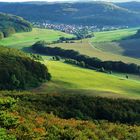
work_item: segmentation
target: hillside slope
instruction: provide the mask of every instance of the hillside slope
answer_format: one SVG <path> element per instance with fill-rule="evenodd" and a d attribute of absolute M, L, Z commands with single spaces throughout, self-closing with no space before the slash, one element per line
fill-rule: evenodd
<path fill-rule="evenodd" d="M 114 4 L 105 2 L 90 2 L 84 3 L 80 2 L 82 3 L 53 3 L 39 4 L 35 4 L 29 3 L 31 4 L 25 3 L 0 3 L 0 11 L 2 12 L 15 14 L 23 17 L 31 21 L 42 21 L 46 20 L 50 22 L 61 23 L 71 24 L 96 25 L 136 25 L 140 24 L 140 18 L 138 13 L 129 10 L 124 8 L 122 8 Z M 23 8 L 22 9 L 22 10 L 19 9 Z"/>
<path fill-rule="evenodd" d="M 0 90 L 4 90 L 6 89 L 10 90 L 17 89 L 24 89 L 38 86 L 39 84 L 48 80 L 50 80 L 50 74 L 48 73 L 48 69 L 42 64 L 33 60 L 25 54 L 18 50 L 4 47 L 0 47 Z"/>
<path fill-rule="evenodd" d="M 139 51 L 140 35 L 139 28 L 132 28 L 128 29 L 122 30 L 109 31 L 103 32 L 99 32 L 95 33 L 95 38 L 92 39 L 92 43 L 95 48 L 101 50 L 103 52 L 115 54 L 123 56 L 135 58 L 139 59 L 140 57 Z M 137 61 L 136 59 L 135 62 Z M 128 61 L 128 58 L 127 59 Z"/>
<path fill-rule="evenodd" d="M 139 99 L 140 97 L 139 90 L 140 92 L 140 82 L 135 80 L 130 79 L 126 79 L 125 76 L 121 77 L 116 76 L 108 74 L 97 72 L 92 70 L 84 69 L 70 65 L 55 61 L 45 61 L 45 65 L 46 63 L 50 72 L 52 76 L 52 81 L 47 84 L 43 84 L 42 86 L 38 88 L 33 90 L 35 93 L 44 93 L 42 94 L 51 93 L 57 93 L 72 94 L 76 94 L 80 93 L 81 94 L 94 96 L 113 97 L 117 97 L 122 98 L 120 97 L 131 98 L 135 98 Z"/>
<path fill-rule="evenodd" d="M 68 34 L 63 32 L 52 30 L 47 29 L 33 28 L 31 32 L 28 32 L 16 33 L 9 37 L 5 38 L 1 40 L 0 39 L 0 44 L 4 46 L 12 47 L 16 48 L 21 49 L 25 47 L 28 47 L 32 45 L 37 41 L 41 40 L 45 40 L 46 42 L 51 43 L 52 41 L 56 41 L 57 40 L 61 37 L 65 37 L 70 38 L 74 37 L 74 35 Z M 16 39 L 16 43 L 15 41 Z"/>
<path fill-rule="evenodd" d="M 0 22 L 1 20 L 0 25 L 0 39 L 5 38 L 3 37 L 7 37 L 16 32 L 27 32 L 32 30 L 31 24 L 27 21 L 20 17 L 19 17 L 12 15 L 0 13 Z"/>

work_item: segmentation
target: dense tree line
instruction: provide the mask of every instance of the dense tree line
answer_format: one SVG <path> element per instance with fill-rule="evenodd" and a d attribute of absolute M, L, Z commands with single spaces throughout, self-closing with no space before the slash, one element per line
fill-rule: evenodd
<path fill-rule="evenodd" d="M 72 59 L 66 59 L 65 58 L 64 63 L 75 65 L 80 67 L 85 68 L 93 69 L 99 72 L 102 72 L 112 74 L 112 71 L 108 71 L 103 68 L 103 67 L 96 69 L 95 69 L 92 67 L 87 67 L 85 63 L 86 62 L 80 61 L 79 61 Z M 62 59 L 57 59 L 60 60 Z M 127 79 L 128 79 L 128 78 L 127 77 Z"/>
<path fill-rule="evenodd" d="M 42 64 L 31 59 L 31 58 L 16 54 L 16 50 L 14 50 L 6 48 L 4 50 L 1 46 L 0 59 L 0 89 L 23 89 L 36 86 L 43 82 L 47 80 L 50 80 L 51 77 L 49 73 L 48 74 L 48 69 Z"/>
<path fill-rule="evenodd" d="M 47 43 L 43 41 L 38 41 L 40 42 L 35 43 L 31 48 L 38 53 L 49 55 L 55 55 L 60 56 L 64 58 L 69 58 L 75 60 L 79 62 L 83 62 L 85 63 L 85 67 L 93 69 L 97 69 L 104 68 L 106 70 L 119 72 L 128 73 L 139 74 L 140 72 L 140 66 L 139 66 L 135 64 L 127 64 L 123 62 L 119 61 L 102 61 L 99 59 L 94 57 L 90 57 L 85 55 L 79 54 L 79 52 L 72 50 L 65 50 L 61 48 L 55 47 L 56 48 L 48 47 Z"/>
<path fill-rule="evenodd" d="M 3 37 L 7 37 L 11 35 L 16 32 L 23 32 L 23 31 L 27 32 L 32 30 L 32 27 L 30 23 L 23 19 L 23 18 L 12 15 L 6 14 L 0 14 L 0 22 L 1 20 L 0 25 L 0 39 L 5 38 Z"/>
<path fill-rule="evenodd" d="M 85 64 L 82 60 L 81 62 L 71 59 L 65 59 L 64 62 L 65 63 L 79 66 L 85 68 Z"/>
<path fill-rule="evenodd" d="M 93 32 L 92 34 L 82 35 L 82 33 L 76 33 L 78 34 L 74 34 L 77 36 L 70 38 L 64 37 L 60 37 L 58 40 L 54 41 L 51 42 L 53 43 L 49 43 L 47 44 L 51 44 L 64 43 L 74 43 L 75 40 L 81 40 L 86 38 L 90 38 L 94 37 L 94 36 Z"/>
<path fill-rule="evenodd" d="M 74 40 L 79 40 L 78 37 L 66 38 L 68 37 L 61 37 L 57 40 L 55 41 L 51 41 L 53 42 L 49 44 L 51 44 L 64 43 L 64 42 L 67 43 L 74 43 Z"/>
<path fill-rule="evenodd" d="M 57 41 L 53 41 L 53 43 L 64 43 L 62 42 L 70 43 L 74 43 L 74 40 L 79 40 L 87 38 L 91 38 L 95 36 L 94 35 L 93 33 L 89 33 L 87 29 L 87 33 L 86 31 L 84 32 L 85 31 L 80 31 L 76 33 L 75 32 L 75 37 L 70 38 L 64 37 L 60 37 Z"/>

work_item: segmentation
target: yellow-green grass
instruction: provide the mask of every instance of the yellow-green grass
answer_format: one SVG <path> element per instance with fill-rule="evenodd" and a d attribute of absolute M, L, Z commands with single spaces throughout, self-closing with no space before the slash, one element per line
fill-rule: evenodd
<path fill-rule="evenodd" d="M 75 41 L 75 43 L 65 43 L 55 44 L 51 46 L 60 47 L 66 49 L 72 49 L 78 51 L 82 54 L 84 54 L 93 57 L 97 57 L 102 60 L 122 61 L 126 63 L 135 63 L 139 65 L 140 65 L 140 59 L 138 58 L 131 57 L 124 55 L 124 54 L 127 49 L 128 51 L 130 47 L 133 49 L 130 45 L 132 44 L 132 40 L 131 43 L 127 40 L 128 41 L 122 41 L 122 39 L 124 39 L 133 35 L 136 33 L 138 28 L 132 28 L 128 29 L 123 29 L 111 31 L 97 32 L 94 33 L 95 37 L 94 37 L 90 39 L 83 39 L 81 43 L 81 41 Z M 136 41 L 135 46 L 138 44 L 138 41 Z M 124 47 L 121 46 L 122 43 Z M 121 45 L 120 43 L 119 41 L 121 41 Z M 128 45 L 128 49 L 127 47 Z M 133 48 L 135 49 L 135 47 Z M 133 42 L 134 44 L 134 41 Z M 127 43 L 124 43 L 125 42 Z"/>
<path fill-rule="evenodd" d="M 49 71 L 52 75 L 52 82 L 45 84 L 38 88 L 34 90 L 34 92 L 47 93 L 45 92 L 56 93 L 66 93 L 64 94 L 73 93 L 78 93 L 96 96 L 116 97 L 136 98 L 140 98 L 140 82 L 136 80 L 132 80 L 115 76 L 108 74 L 98 72 L 91 70 L 85 69 L 70 65 L 62 63 L 63 62 L 54 61 L 50 61 L 46 60 L 44 63 L 46 64 L 49 70 Z"/>
<path fill-rule="evenodd" d="M 140 39 L 128 39 L 130 40 L 125 40 L 114 42 L 107 42 L 93 43 L 93 44 L 95 48 L 100 50 L 104 52 L 107 52 L 115 54 L 123 55 L 131 57 L 138 58 L 140 57 L 140 53 L 139 55 L 140 49 L 139 45 L 140 43 Z"/>
<path fill-rule="evenodd" d="M 96 57 L 104 61 L 108 60 L 115 61 L 122 61 L 126 63 L 135 63 L 139 65 L 140 65 L 140 59 L 138 59 L 134 58 L 121 55 L 118 54 L 114 54 L 110 52 L 103 51 L 93 46 L 95 45 L 91 43 L 87 40 L 85 40 L 81 43 L 82 42 L 69 43 L 65 43 L 53 44 L 50 46 L 55 47 L 60 47 L 64 49 L 72 49 L 78 51 L 79 53 L 87 55 L 91 57 Z"/>
<path fill-rule="evenodd" d="M 90 40 L 95 43 L 104 42 L 109 42 L 116 41 L 124 39 L 126 39 L 126 38 L 131 36 L 135 34 L 139 28 L 131 28 L 127 29 L 122 29 L 110 31 L 96 32 L 94 34 L 95 37 Z"/>
<path fill-rule="evenodd" d="M 127 75 L 129 79 L 133 80 L 140 81 L 140 75 L 129 74 L 123 73 L 117 73 L 113 72 L 112 74 L 116 76 L 118 76 L 122 78 L 126 78 L 126 74 Z"/>
<path fill-rule="evenodd" d="M 126 29 L 111 31 L 101 32 L 93 33 L 95 34 L 95 38 L 90 39 L 86 39 L 81 43 L 76 41 L 76 43 L 64 43 L 52 45 L 52 46 L 56 46 L 61 47 L 67 49 L 73 49 L 79 51 L 80 53 L 88 55 L 92 57 L 97 57 L 103 60 L 123 61 L 127 63 L 133 63 L 140 64 L 140 60 L 139 59 L 135 59 L 130 57 L 122 56 L 123 49 L 118 46 L 114 46 L 117 44 L 112 45 L 113 42 L 112 41 L 110 47 L 105 47 L 108 46 L 109 42 L 104 43 L 99 41 L 110 41 L 114 40 L 114 38 L 120 39 L 133 34 L 136 32 L 137 28 L 132 28 L 130 29 Z M 44 40 L 48 42 L 51 42 L 58 39 L 58 38 L 62 36 L 67 37 L 73 37 L 73 35 L 72 35 L 57 31 L 45 29 L 34 28 L 32 32 L 21 33 L 17 33 L 9 37 L 2 40 L 0 40 L 0 45 L 2 45 L 16 48 L 21 49 L 25 47 L 29 47 L 30 46 L 34 43 L 40 40 Z M 91 44 L 93 43 L 89 43 L 93 41 L 95 43 Z M 116 54 L 112 53 L 114 52 L 118 52 Z M 108 43 L 107 44 L 107 45 L 104 44 Z M 107 50 L 109 49 L 110 51 Z M 101 45 L 101 49 L 100 47 Z"/>
<path fill-rule="evenodd" d="M 94 33 L 95 37 L 91 39 L 90 40 L 91 44 L 92 42 L 93 47 L 97 49 L 103 51 L 101 52 L 105 52 L 117 55 L 126 56 L 134 58 L 138 58 L 140 57 L 139 53 L 140 49 L 139 50 L 140 39 L 130 39 L 130 37 L 136 33 L 139 28 L 132 28 L 128 29 L 124 29 L 112 31 L 98 32 Z"/>
<path fill-rule="evenodd" d="M 63 36 L 64 37 L 73 37 L 73 35 L 67 34 L 63 32 L 52 30 L 47 29 L 33 28 L 34 29 L 30 32 L 18 33 L 12 35 L 11 37 L 5 38 L 1 40 L 0 41 L 0 45 L 2 45 L 16 48 L 20 49 L 22 48 L 31 46 L 31 45 L 40 40 L 43 40 L 47 42 L 51 42 L 57 40 L 61 37 Z"/>

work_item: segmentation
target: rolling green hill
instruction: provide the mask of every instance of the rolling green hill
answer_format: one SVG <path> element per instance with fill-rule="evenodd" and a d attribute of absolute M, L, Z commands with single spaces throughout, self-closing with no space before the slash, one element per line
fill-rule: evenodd
<path fill-rule="evenodd" d="M 65 43 L 53 44 L 50 46 L 55 47 L 60 47 L 64 49 L 72 49 L 78 51 L 82 54 L 88 55 L 88 56 L 100 58 L 101 60 L 105 60 L 122 61 L 128 63 L 135 63 L 139 65 L 140 65 L 140 61 L 138 57 L 139 55 L 139 47 L 138 45 L 140 40 L 138 39 L 130 39 L 131 36 L 135 35 L 137 31 L 140 28 L 130 28 L 128 29 L 124 29 L 111 31 L 97 32 L 94 33 L 94 37 L 90 39 L 83 39 L 81 43 L 81 41 L 76 41 L 73 43 Z M 131 54 L 129 53 L 128 55 L 128 52 L 131 52 Z M 136 51 L 135 52 L 135 53 L 132 52 Z"/>
<path fill-rule="evenodd" d="M 23 19 L 23 18 L 12 15 L 0 13 L 0 22 L 1 20 L 0 25 L 0 39 L 11 36 L 13 33 L 20 32 L 28 32 L 32 30 L 32 27 L 30 23 Z"/>
<path fill-rule="evenodd" d="M 32 45 L 36 42 L 41 40 L 45 40 L 47 42 L 51 42 L 57 40 L 61 37 L 63 36 L 64 37 L 73 37 L 73 35 L 68 34 L 58 31 L 51 30 L 45 29 L 33 28 L 33 30 L 31 32 L 25 33 L 26 32 L 22 33 L 18 33 L 14 34 L 11 36 L 7 38 L 5 38 L 1 40 L 0 39 L 0 44 L 4 46 L 7 46 L 15 48 L 21 49 L 25 47 L 28 47 Z M 16 43 L 15 41 L 16 39 Z"/>
<path fill-rule="evenodd" d="M 80 77 L 85 77 L 89 75 L 89 79 L 87 82 L 83 81 L 86 79 L 84 79 L 80 81 L 82 82 L 71 80 L 75 78 L 73 76 L 70 81 L 68 81 L 69 84 L 67 86 L 67 80 L 61 83 L 62 82 L 59 83 L 60 78 L 58 77 L 59 80 L 55 80 L 58 81 L 58 87 L 64 86 L 64 87 L 64 89 L 68 89 L 65 86 L 68 87 L 78 87 L 76 91 L 80 92 L 82 87 L 83 90 L 84 88 L 83 92 L 91 93 L 91 91 L 93 91 L 95 95 L 102 93 L 101 91 L 102 91 L 107 94 L 103 94 L 106 95 L 111 94 L 112 97 L 112 92 L 113 93 L 118 93 L 113 95 L 118 96 L 119 92 L 121 94 L 119 96 L 127 94 L 131 96 L 131 93 L 135 92 L 134 93 L 135 96 L 139 96 L 138 94 L 139 88 L 138 90 L 139 82 L 135 81 L 134 88 L 133 85 L 130 91 L 131 80 L 127 80 L 120 77 L 115 77 L 110 75 L 102 74 L 93 71 L 87 70 L 86 69 L 87 74 L 83 75 L 83 69 L 73 67 L 63 64 L 55 63 L 51 66 L 54 67 L 54 70 L 59 70 L 54 74 L 53 74 L 53 78 L 56 76 L 55 74 L 60 72 L 64 70 L 69 71 L 69 70 L 74 72 L 75 73 L 79 72 L 77 71 L 82 71 L 82 73 Z M 103 32 L 95 33 L 95 38 L 91 39 L 84 39 L 82 43 L 78 42 L 74 43 L 66 43 L 60 44 L 60 48 L 61 47 L 68 49 L 76 49 L 91 56 L 101 56 L 106 58 L 107 60 L 107 55 L 109 60 L 115 59 L 117 60 L 121 59 L 127 62 L 133 62 L 139 64 L 140 64 L 139 60 L 127 57 L 124 57 L 120 55 L 116 55 L 116 58 L 112 55 L 108 53 L 107 52 L 106 55 L 102 55 L 106 53 L 100 51 L 99 55 L 96 51 L 95 52 L 93 46 L 89 49 L 88 46 L 86 48 L 86 44 L 91 45 L 88 41 L 93 41 L 93 44 L 96 43 L 101 43 L 100 37 L 101 39 L 102 37 L 103 41 L 103 42 L 114 41 L 114 39 L 118 40 L 118 41 L 131 35 L 135 34 L 137 29 L 127 29 L 123 30 L 119 30 L 108 32 Z M 45 40 L 48 42 L 52 42 L 53 40 L 57 40 L 58 38 L 62 36 L 69 37 L 73 37 L 73 35 L 66 34 L 58 31 L 42 29 L 37 29 L 37 28 L 32 31 L 33 32 L 23 33 L 18 33 L 11 36 L 0 41 L 0 44 L 7 45 L 5 46 L 20 48 L 27 47 L 31 45 L 35 42 L 39 40 Z M 88 82 L 88 81 L 92 81 L 92 77 L 94 80 L 94 76 L 93 77 L 91 76 L 90 78 L 90 75 L 98 75 L 104 75 L 102 76 L 101 77 L 101 81 L 99 81 L 95 83 L 93 82 L 92 84 Z M 108 80 L 114 85 L 108 86 L 103 84 L 105 79 L 105 81 Z M 97 87 L 99 87 L 99 83 L 102 83 L 103 88 L 98 89 Z M 120 87 L 116 85 L 120 83 L 121 83 L 122 87 Z M 63 75 L 61 72 L 60 76 L 65 76 L 65 72 Z M 65 68 L 66 69 L 61 69 L 61 65 Z M 14 41 L 15 37 L 18 41 L 16 42 Z M 69 69 L 74 68 L 73 71 Z M 58 43 L 54 45 L 58 46 Z M 95 76 L 97 81 L 97 77 L 99 76 Z M 57 86 L 57 81 L 56 83 L 56 88 Z M 88 83 L 87 86 L 85 83 Z M 55 65 L 57 66 L 55 69 Z M 118 57 L 117 56 L 120 56 L 120 58 Z M 52 71 L 51 73 L 53 73 L 53 70 Z M 113 36 L 116 35 L 116 37 Z M 73 45 L 73 47 L 70 46 Z M 50 65 L 52 62 L 50 63 L 49 61 Z M 124 80 L 119 80 L 122 79 Z M 55 88 L 55 83 L 54 86 Z"/>
<path fill-rule="evenodd" d="M 94 33 L 95 37 L 93 38 L 92 39 L 93 42 L 96 43 L 105 42 L 109 42 L 118 41 L 126 39 L 131 36 L 135 34 L 139 28 L 138 27 L 136 28 L 122 29 L 110 31 L 96 32 Z"/>
<path fill-rule="evenodd" d="M 98 49 L 104 52 L 108 52 L 114 54 L 123 56 L 135 58 L 139 59 L 140 57 L 139 51 L 140 51 L 139 45 L 140 43 L 140 39 L 131 39 L 127 40 L 114 42 L 108 42 L 102 43 L 104 42 L 98 43 L 96 43 L 92 46 L 94 46 Z"/>
<path fill-rule="evenodd" d="M 140 83 L 139 81 L 130 79 L 122 78 L 122 76 L 116 76 L 108 74 L 100 73 L 92 70 L 84 69 L 70 65 L 55 61 L 45 61 L 45 64 L 47 64 L 49 71 L 52 75 L 52 80 L 53 81 L 48 84 L 44 84 L 40 87 L 34 90 L 33 91 L 37 93 L 62 93 L 73 94 L 71 93 L 78 94 L 84 94 L 94 96 L 112 97 L 116 97 L 135 98 L 140 98 L 139 89 L 140 91 Z"/>
<path fill-rule="evenodd" d="M 139 52 L 139 48 L 140 38 L 138 34 L 137 35 L 137 30 L 140 28 L 133 28 L 135 29 L 118 30 L 114 31 L 104 32 L 95 33 L 95 38 L 92 39 L 92 45 L 97 49 L 101 50 L 103 52 L 111 53 L 117 55 L 125 56 L 127 57 L 140 58 Z"/>

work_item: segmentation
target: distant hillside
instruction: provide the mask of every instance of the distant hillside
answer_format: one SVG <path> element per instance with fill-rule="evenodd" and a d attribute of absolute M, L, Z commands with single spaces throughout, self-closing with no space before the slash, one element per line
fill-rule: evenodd
<path fill-rule="evenodd" d="M 32 30 L 31 24 L 25 20 L 23 18 L 12 15 L 0 13 L 0 39 L 3 39 L 1 38 L 7 37 L 16 32 L 23 32 L 23 31 L 27 32 Z"/>
<path fill-rule="evenodd" d="M 92 25 L 92 24 L 101 26 L 104 25 L 127 25 L 132 26 L 139 25 L 140 23 L 140 14 L 131 10 L 129 10 L 125 8 L 120 7 L 112 3 L 102 2 L 89 2 L 83 3 L 78 2 L 80 3 L 43 3 L 39 4 L 27 3 L 0 3 L 0 10 L 1 12 L 10 13 L 20 16 L 21 16 L 31 21 L 40 21 L 49 20 L 47 21 L 58 23 L 75 24 Z"/>
<path fill-rule="evenodd" d="M 140 12 L 140 2 L 133 1 L 133 2 L 120 3 L 116 3 L 117 5 L 123 8 L 124 8 L 138 12 Z"/>

